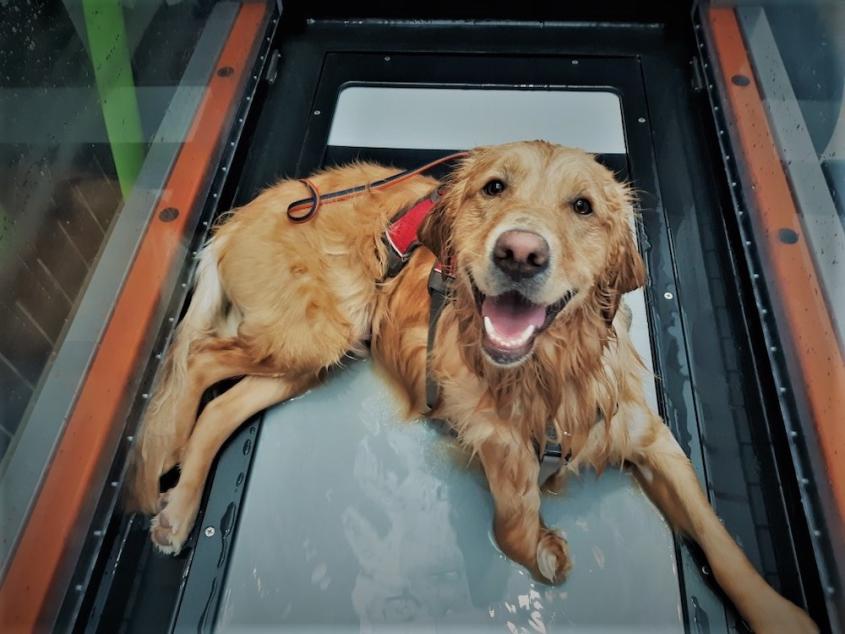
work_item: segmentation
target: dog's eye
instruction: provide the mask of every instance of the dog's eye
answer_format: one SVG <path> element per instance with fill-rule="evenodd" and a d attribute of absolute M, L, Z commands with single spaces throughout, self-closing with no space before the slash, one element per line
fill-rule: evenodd
<path fill-rule="evenodd" d="M 581 215 L 588 215 L 592 213 L 593 209 L 590 201 L 585 198 L 577 198 L 572 204 L 573 208 L 575 212 Z"/>
<path fill-rule="evenodd" d="M 498 179 L 492 179 L 484 185 L 483 190 L 484 194 L 492 197 L 497 196 L 504 192 L 507 186 L 502 180 Z"/>

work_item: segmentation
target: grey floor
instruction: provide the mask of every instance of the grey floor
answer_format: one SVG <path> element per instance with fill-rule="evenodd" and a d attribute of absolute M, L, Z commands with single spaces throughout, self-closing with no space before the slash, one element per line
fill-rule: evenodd
<path fill-rule="evenodd" d="M 569 579 L 559 588 L 539 583 L 498 551 L 491 537 L 492 501 L 481 471 L 433 423 L 400 421 L 394 398 L 369 361 L 355 362 L 316 390 L 267 412 L 256 449 L 217 622 L 218 632 L 290 631 L 481 632 L 681 632 L 683 627 L 673 538 L 664 520 L 629 475 L 612 470 L 599 477 L 589 471 L 570 481 L 565 495 L 543 499 L 545 521 L 566 532 L 574 565 Z M 585 97 L 563 91 L 515 91 L 491 101 L 491 91 L 455 91 L 454 98 L 409 95 L 408 89 L 367 93 L 358 88 L 339 99 L 329 143 L 400 147 L 437 147 L 440 136 L 467 145 L 540 137 L 598 152 L 625 151 L 618 100 L 594 92 Z M 651 358 L 643 294 L 639 290 L 626 298 L 634 313 L 633 338 L 649 367 Z M 432 121 L 463 121 L 460 131 L 431 131 Z M 509 122 L 532 122 L 531 130 L 509 128 Z M 646 389 L 654 405 L 654 382 L 648 379 Z M 380 124 L 365 134 L 369 120 Z M 466 115 L 480 110 L 486 117 Z"/>

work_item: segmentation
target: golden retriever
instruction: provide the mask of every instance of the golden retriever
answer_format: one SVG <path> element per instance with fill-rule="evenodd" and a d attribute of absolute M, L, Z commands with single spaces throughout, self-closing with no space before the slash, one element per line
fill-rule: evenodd
<path fill-rule="evenodd" d="M 308 195 L 310 186 L 327 193 L 386 178 L 393 170 L 364 162 L 317 173 L 307 184 L 285 179 L 221 222 L 200 257 L 194 293 L 188 310 L 177 330 L 131 457 L 128 506 L 153 515 L 150 538 L 162 553 L 179 553 L 190 533 L 213 458 L 227 437 L 249 416 L 311 388 L 349 353 L 363 353 L 370 340 L 374 358 L 403 394 L 409 418 L 425 414 L 427 364 L 440 389 L 433 415 L 448 422 L 483 466 L 494 501 L 494 535 L 504 552 L 546 583 L 562 583 L 570 567 L 565 538 L 541 522 L 538 449 L 553 437 L 571 457 L 543 486 L 559 491 L 566 473 L 587 464 L 600 471 L 607 465 L 629 464 L 644 489 L 674 525 L 700 544 L 720 585 L 756 632 L 816 632 L 810 617 L 767 585 L 731 538 L 707 502 L 690 463 L 664 423 L 646 404 L 643 390 L 644 368 L 628 336 L 629 311 L 620 309 L 621 295 L 644 284 L 644 266 L 633 239 L 631 193 L 604 167 L 583 151 L 536 141 L 475 149 L 459 162 L 441 188 L 441 197 L 418 231 L 419 247 L 399 275 L 386 281 L 387 253 L 382 237 L 393 216 L 439 187 L 433 179 L 417 175 L 388 190 L 372 190 L 325 208 L 308 223 L 292 225 L 285 213 L 291 203 Z M 429 353 L 429 277 L 436 255 L 454 264 L 455 277 Z M 221 380 L 243 376 L 239 381 L 196 415 L 202 392 Z M 159 476 L 180 464 L 179 484 L 160 496 Z"/>

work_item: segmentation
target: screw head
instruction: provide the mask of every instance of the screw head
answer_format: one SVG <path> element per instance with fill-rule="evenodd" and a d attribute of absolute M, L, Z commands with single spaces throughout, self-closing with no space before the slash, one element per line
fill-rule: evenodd
<path fill-rule="evenodd" d="M 214 527 L 210 526 L 209 526 L 204 529 L 204 533 L 206 537 L 212 537 L 215 535 L 215 531 Z"/>
<path fill-rule="evenodd" d="M 171 222 L 178 218 L 179 214 L 179 209 L 172 207 L 168 207 L 161 210 L 158 215 L 159 219 L 163 222 Z"/>

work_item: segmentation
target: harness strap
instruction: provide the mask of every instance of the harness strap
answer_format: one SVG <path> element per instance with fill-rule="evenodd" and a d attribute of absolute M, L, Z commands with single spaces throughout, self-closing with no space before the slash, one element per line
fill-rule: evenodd
<path fill-rule="evenodd" d="M 431 358 L 436 336 L 436 330 L 439 319 L 447 300 L 450 284 L 454 277 L 451 267 L 444 267 L 438 260 L 430 272 L 428 284 L 430 299 L 429 325 L 427 339 L 426 370 L 426 399 L 427 413 L 429 413 L 437 406 L 440 395 L 439 385 L 434 377 Z"/>

